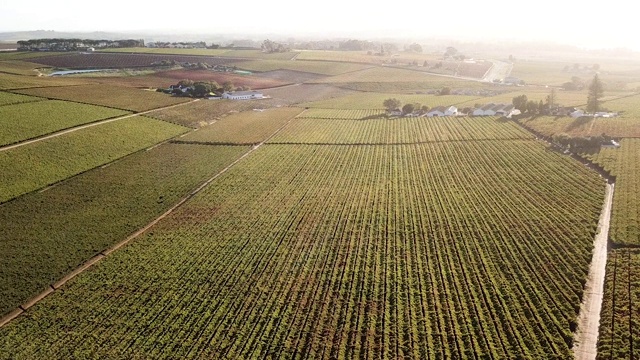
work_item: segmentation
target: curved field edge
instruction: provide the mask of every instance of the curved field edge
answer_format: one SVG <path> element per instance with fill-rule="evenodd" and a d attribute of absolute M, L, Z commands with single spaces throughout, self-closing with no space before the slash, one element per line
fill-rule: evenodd
<path fill-rule="evenodd" d="M 101 165 L 105 164 L 188 131 L 184 127 L 141 116 L 136 116 L 79 130 L 61 136 L 43 140 L 17 148 L 0 152 L 0 168 L 12 170 L 8 172 L 0 172 L 0 204 L 23 194 L 48 186 Z"/>
<path fill-rule="evenodd" d="M 571 358 L 571 322 L 575 320 L 590 257 L 593 237 L 602 199 L 602 181 L 587 169 L 529 140 L 401 146 L 355 146 L 351 147 L 264 145 L 152 229 L 143 237 L 70 282 L 64 291 L 51 295 L 0 331 L 0 355 L 42 356 L 163 357 L 208 357 L 297 356 L 308 358 L 324 355 L 347 358 L 408 356 L 422 358 L 478 356 Z"/>
<path fill-rule="evenodd" d="M 76 177 L 44 192 L 33 193 L 0 206 L 0 226 L 3 230 L 0 253 L 0 314 L 5 314 L 25 301 L 91 257 L 124 238 L 158 216 L 201 183 L 247 151 L 249 147 L 233 146 L 193 146 L 170 144 L 164 144 L 151 150 L 134 154 L 103 168 L 99 168 Z"/>

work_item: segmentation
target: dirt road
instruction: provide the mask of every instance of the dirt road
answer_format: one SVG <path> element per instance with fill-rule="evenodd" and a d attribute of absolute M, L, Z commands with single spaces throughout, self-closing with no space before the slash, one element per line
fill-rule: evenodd
<path fill-rule="evenodd" d="M 489 60 L 494 64 L 485 75 L 482 80 L 484 82 L 492 82 L 495 80 L 502 80 L 510 75 L 513 65 L 510 63 L 497 60 Z"/>
<path fill-rule="evenodd" d="M 605 200 L 598 226 L 598 230 L 594 243 L 594 250 L 585 288 L 583 299 L 578 317 L 578 326 L 574 337 L 573 348 L 575 359 L 582 360 L 592 360 L 596 359 L 597 351 L 597 343 L 599 331 L 600 315 L 603 297 L 603 292 L 607 257 L 608 235 L 610 222 L 612 202 L 614 191 L 614 184 L 607 184 Z"/>

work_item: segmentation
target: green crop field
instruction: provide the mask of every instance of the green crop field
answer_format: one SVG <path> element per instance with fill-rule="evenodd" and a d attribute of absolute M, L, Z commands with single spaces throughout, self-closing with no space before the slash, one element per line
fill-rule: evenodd
<path fill-rule="evenodd" d="M 3 130 L 0 134 L 0 146 L 25 140 L 75 126 L 127 114 L 128 112 L 104 107 L 53 100 L 54 101 L 42 101 L 11 105 L 0 106 L 0 126 Z"/>
<path fill-rule="evenodd" d="M 427 118 L 420 117 L 416 118 L 408 118 L 386 119 L 380 118 L 365 120 L 295 119 L 280 133 L 269 142 L 278 143 L 323 144 L 327 143 L 344 144 L 403 144 L 450 141 L 501 139 L 532 139 L 531 135 L 510 121 L 506 123 L 490 117 L 473 118 L 463 117 L 439 117 Z"/>
<path fill-rule="evenodd" d="M 415 145 L 317 146 L 265 145 L 230 170 L 143 237 L 104 260 L 0 330 L 0 355 L 18 357 L 237 358 L 290 357 L 313 358 L 456 358 L 471 357 L 520 358 L 571 358 L 571 327 L 577 312 L 591 254 L 591 244 L 602 199 L 603 182 L 590 170 L 529 140 L 505 141 L 493 140 Z"/>
<path fill-rule="evenodd" d="M 370 65 L 365 65 L 350 63 L 334 63 L 318 61 L 297 61 L 275 60 L 256 60 L 254 61 L 245 61 L 236 63 L 235 65 L 242 69 L 253 71 L 259 71 L 263 72 L 283 69 L 326 75 L 336 75 L 368 68 Z"/>
<path fill-rule="evenodd" d="M 477 87 L 481 85 L 480 83 L 466 80 L 434 75 L 426 72 L 390 67 L 370 67 L 358 71 L 346 73 L 318 80 L 312 81 L 319 83 L 328 83 L 341 86 L 350 86 L 357 87 L 358 85 L 370 87 L 375 85 L 380 86 L 400 86 L 404 84 L 422 84 L 423 88 L 432 89 L 439 89 L 446 86 L 454 88 L 459 87 Z"/>
<path fill-rule="evenodd" d="M 608 256 L 607 271 L 599 331 L 598 350 L 598 359 L 637 359 L 640 355 L 640 251 L 636 249 L 612 249 Z"/>
<path fill-rule="evenodd" d="M 29 95 L 64 100 L 74 101 L 84 103 L 104 106 L 139 112 L 177 104 L 190 101 L 189 98 L 174 97 L 169 95 L 152 91 L 106 85 L 90 84 L 91 85 L 72 86 L 52 88 L 41 88 L 21 90 L 18 93 Z"/>
<path fill-rule="evenodd" d="M 18 52 L 16 51 L 14 52 L 0 52 L 0 60 L 4 61 L 8 60 L 34 59 L 39 57 L 59 55 L 64 54 L 69 54 L 65 52 L 40 52 L 32 51 L 34 52 L 26 51 L 22 51 Z"/>
<path fill-rule="evenodd" d="M 525 118 L 518 120 L 531 128 L 547 136 L 566 134 L 573 137 L 581 137 L 598 136 L 604 134 L 613 137 L 640 137 L 640 118 L 632 118 L 625 116 L 610 118 L 604 118 L 582 117 L 580 118 L 564 117 L 539 116 L 541 117 Z"/>
<path fill-rule="evenodd" d="M 50 87 L 64 86 L 84 84 L 88 83 L 87 79 L 75 78 L 60 78 L 25 76 L 10 74 L 6 74 L 0 73 L 0 90 L 19 89 L 29 88 Z"/>
<path fill-rule="evenodd" d="M 231 115 L 223 118 L 210 125 L 201 128 L 196 131 L 187 134 L 179 139 L 180 141 L 200 143 L 245 144 L 256 144 L 266 140 L 272 134 L 277 130 L 282 127 L 291 119 L 300 113 L 303 109 L 293 108 L 280 108 L 261 111 L 247 111 Z"/>
<path fill-rule="evenodd" d="M 384 110 L 374 109 L 349 110 L 333 109 L 327 109 L 311 108 L 299 115 L 298 118 L 305 118 L 328 119 L 333 120 L 338 119 L 357 120 L 361 120 L 384 117 L 386 112 Z"/>
<path fill-rule="evenodd" d="M 0 316 L 16 307 L 54 282 L 92 256 L 123 239 L 165 211 L 181 198 L 247 151 L 249 147 L 235 146 L 195 146 L 171 144 L 164 144 L 151 150 L 134 154 L 106 167 L 80 175 L 46 191 L 33 193 L 0 206 L 0 225 L 3 235 L 0 244 L 0 300 Z"/>
<path fill-rule="evenodd" d="M 0 152 L 0 168 L 12 170 L 0 172 L 0 203 L 5 202 L 15 197 L 44 187 L 85 171 L 117 159 L 134 152 L 185 132 L 187 128 L 152 119 L 138 116 L 79 130 L 71 133 L 8 150 Z"/>
<path fill-rule="evenodd" d="M 38 101 L 41 101 L 45 99 L 34 97 L 28 96 L 1 91 L 0 92 L 0 106 L 22 103 Z"/>
<path fill-rule="evenodd" d="M 0 73 L 19 74 L 17 75 L 35 76 L 39 74 L 35 69 L 44 67 L 43 65 L 21 61 L 13 60 L 7 60 L 3 61 L 0 61 Z"/>
<path fill-rule="evenodd" d="M 620 148 L 603 148 L 596 154 L 588 155 L 595 163 L 599 164 L 616 177 L 615 191 L 613 205 L 611 227 L 609 235 L 612 242 L 617 245 L 628 246 L 640 246 L 640 139 L 622 139 Z"/>
<path fill-rule="evenodd" d="M 341 97 L 299 104 L 303 107 L 330 109 L 385 109 L 383 103 L 385 99 L 394 98 L 400 100 L 402 104 L 408 103 L 426 105 L 431 108 L 439 106 L 446 106 L 462 104 L 475 101 L 482 101 L 483 98 L 476 96 L 450 95 L 442 95 L 442 96 L 422 94 L 404 94 L 382 93 L 354 93 Z"/>

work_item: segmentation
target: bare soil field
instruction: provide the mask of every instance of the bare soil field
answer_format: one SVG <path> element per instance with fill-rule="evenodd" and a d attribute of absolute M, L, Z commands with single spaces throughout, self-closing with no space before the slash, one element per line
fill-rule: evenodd
<path fill-rule="evenodd" d="M 232 62 L 237 59 L 231 58 L 224 58 L 208 56 L 194 56 L 172 55 L 150 54 L 126 54 L 92 53 L 88 54 L 78 53 L 73 54 L 42 57 L 37 59 L 37 63 L 55 67 L 79 69 L 90 68 L 118 68 L 141 67 L 148 67 L 163 60 L 174 61 L 182 63 L 186 62 L 193 63 L 205 63 L 211 65 L 225 64 Z"/>

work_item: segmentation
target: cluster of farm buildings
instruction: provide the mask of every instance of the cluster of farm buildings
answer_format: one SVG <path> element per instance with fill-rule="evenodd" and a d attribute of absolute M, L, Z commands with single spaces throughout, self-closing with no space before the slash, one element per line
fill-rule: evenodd
<path fill-rule="evenodd" d="M 262 92 L 253 90 L 248 90 L 246 91 L 226 91 L 221 94 L 211 93 L 204 97 L 208 99 L 219 99 L 242 100 L 261 99 L 266 98 Z M 170 92 L 174 94 L 187 93 L 193 91 L 193 86 L 171 85 L 168 90 Z"/>
<path fill-rule="evenodd" d="M 460 110 L 454 106 L 441 106 L 435 107 L 425 112 L 419 110 L 408 114 L 404 114 L 399 110 L 395 110 L 388 113 L 393 116 L 422 117 L 432 117 L 455 116 L 461 115 L 474 116 L 498 116 L 511 117 L 512 115 L 516 115 L 520 113 L 512 104 L 500 104 L 490 103 L 481 107 L 473 108 L 467 108 Z"/>

